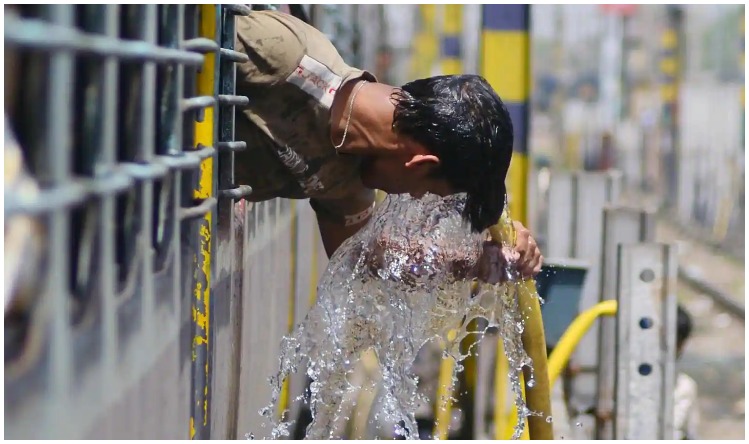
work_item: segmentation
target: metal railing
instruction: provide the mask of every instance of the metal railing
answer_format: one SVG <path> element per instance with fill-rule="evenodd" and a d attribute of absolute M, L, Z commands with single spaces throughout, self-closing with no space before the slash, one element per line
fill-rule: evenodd
<path fill-rule="evenodd" d="M 195 41 L 194 7 L 181 5 L 56 5 L 17 7 L 17 14 L 5 14 L 5 48 L 19 56 L 13 75 L 25 79 L 16 104 L 5 104 L 13 110 L 6 131 L 14 131 L 34 180 L 41 190 L 35 197 L 6 191 L 4 208 L 6 221 L 18 216 L 34 217 L 46 236 L 44 266 L 38 267 L 39 297 L 22 309 L 26 324 L 13 332 L 15 355 L 6 355 L 5 376 L 7 437 L 27 438 L 136 437 L 174 437 L 187 435 L 189 372 L 190 352 L 184 348 L 180 333 L 189 330 L 191 292 L 187 290 L 194 268 L 189 262 L 200 252 L 182 239 L 197 230 L 194 220 L 212 212 L 216 198 L 193 196 L 194 181 L 201 163 L 210 162 L 216 152 L 212 143 L 195 144 L 192 136 L 195 118 L 215 105 L 214 93 L 195 98 L 191 89 L 194 72 L 204 64 L 206 47 Z M 138 406 L 159 404 L 161 409 L 142 409 Z"/>

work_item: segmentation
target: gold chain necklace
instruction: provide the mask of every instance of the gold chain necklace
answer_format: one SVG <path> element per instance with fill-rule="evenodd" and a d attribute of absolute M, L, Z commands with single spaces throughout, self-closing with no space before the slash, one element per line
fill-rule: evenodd
<path fill-rule="evenodd" d="M 333 147 L 337 150 L 342 147 L 345 141 L 350 124 L 353 112 L 353 107 L 354 101 L 358 93 L 367 82 L 368 81 L 364 80 L 358 85 L 351 98 L 349 104 L 349 111 L 347 121 L 341 143 Z"/>

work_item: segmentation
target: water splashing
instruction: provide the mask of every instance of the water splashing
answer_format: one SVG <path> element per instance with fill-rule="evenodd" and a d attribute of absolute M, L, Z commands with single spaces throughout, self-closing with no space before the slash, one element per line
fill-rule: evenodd
<path fill-rule="evenodd" d="M 472 285 L 485 236 L 471 232 L 460 216 L 466 195 L 439 196 L 427 194 L 419 199 L 406 195 L 390 195 L 379 206 L 370 223 L 342 245 L 331 259 L 318 287 L 318 300 L 301 324 L 288 336 L 282 340 L 278 374 L 271 378 L 272 394 L 270 405 L 260 411 L 273 426 L 272 439 L 289 435 L 290 422 L 278 421 L 277 404 L 284 378 L 304 367 L 312 381 L 308 401 L 314 419 L 307 429 L 306 439 L 336 439 L 337 425 L 347 419 L 342 407 L 345 397 L 355 388 L 348 381 L 363 351 L 374 350 L 380 367 L 383 398 L 376 416 L 396 425 L 396 434 L 408 439 L 418 439 L 415 411 L 420 404 L 430 401 L 417 392 L 417 380 L 412 369 L 417 353 L 429 341 L 439 341 L 447 354 L 456 360 L 453 383 L 465 357 L 460 350 L 460 342 L 469 334 L 483 335 L 488 327 L 496 327 L 502 339 L 509 364 L 509 379 L 519 414 L 514 439 L 522 434 L 525 417 L 535 414 L 527 408 L 522 397 L 520 377 L 523 368 L 533 364 L 521 345 L 524 321 L 518 306 L 519 277 L 513 267 L 506 267 L 507 283 L 495 285 Z M 468 324 L 478 317 L 488 321 L 481 331 L 469 331 Z"/>

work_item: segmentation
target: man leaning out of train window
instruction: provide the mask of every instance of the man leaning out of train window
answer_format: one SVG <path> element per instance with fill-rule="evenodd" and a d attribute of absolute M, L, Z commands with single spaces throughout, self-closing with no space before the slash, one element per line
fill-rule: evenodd
<path fill-rule="evenodd" d="M 473 75 L 440 76 L 416 80 L 399 87 L 380 83 L 370 72 L 347 65 L 325 35 L 301 20 L 279 11 L 253 11 L 249 16 L 236 18 L 235 50 L 248 55 L 248 61 L 237 64 L 237 94 L 250 97 L 249 106 L 237 112 L 236 138 L 247 143 L 247 149 L 235 153 L 235 182 L 254 188 L 248 201 L 261 201 L 275 198 L 308 199 L 316 213 L 323 242 L 328 256 L 369 221 L 374 209 L 376 189 L 391 193 L 410 193 L 417 197 L 427 192 L 444 195 L 462 192 L 467 194 L 465 217 L 475 232 L 482 232 L 499 220 L 504 204 L 504 182 L 512 154 L 513 132 L 510 117 L 501 99 L 484 78 Z M 512 259 L 523 276 L 531 276 L 539 273 L 543 258 L 532 236 L 522 224 L 514 222 L 517 239 Z M 490 253 L 502 256 L 498 247 Z"/>

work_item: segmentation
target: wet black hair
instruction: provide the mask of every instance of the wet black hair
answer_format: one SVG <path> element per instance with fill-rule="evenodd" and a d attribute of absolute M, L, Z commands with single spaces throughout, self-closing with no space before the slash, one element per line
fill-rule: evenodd
<path fill-rule="evenodd" d="M 681 349 L 684 344 L 691 334 L 692 328 L 692 321 L 691 317 L 687 311 L 679 304 L 677 307 L 677 349 Z"/>
<path fill-rule="evenodd" d="M 513 127 L 509 113 L 498 95 L 483 77 L 476 75 L 450 75 L 420 79 L 405 84 L 392 95 L 395 105 L 393 128 L 396 133 L 410 138 L 423 145 L 441 160 L 437 174 L 458 190 L 468 194 L 462 217 L 471 224 L 472 231 L 480 232 L 496 223 L 504 210 L 506 192 L 505 181 L 512 154 L 513 138 Z"/>

